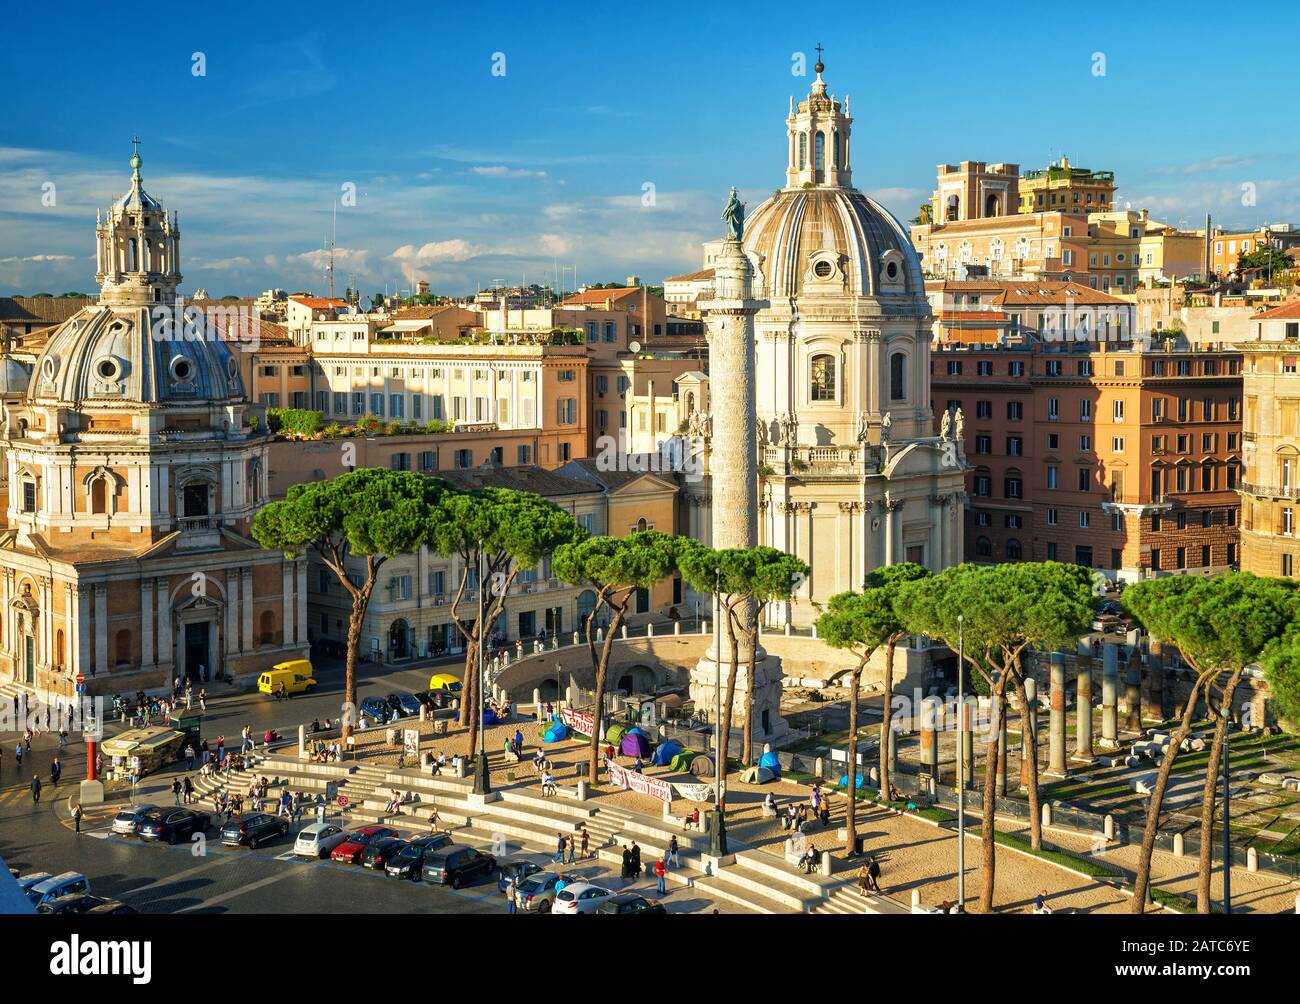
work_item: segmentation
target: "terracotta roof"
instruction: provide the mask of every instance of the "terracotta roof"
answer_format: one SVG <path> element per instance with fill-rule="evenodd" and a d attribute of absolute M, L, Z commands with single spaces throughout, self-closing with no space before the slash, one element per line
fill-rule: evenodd
<path fill-rule="evenodd" d="M 291 346 L 295 344 L 284 325 L 259 318 L 257 322 L 256 341 L 260 347 L 283 346 Z M 205 319 L 215 328 L 219 331 L 224 331 L 231 319 L 219 313 L 214 313 L 210 315 L 205 315 Z M 246 338 L 242 337 L 236 340 L 243 342 Z"/>
<path fill-rule="evenodd" d="M 599 468 L 597 458 L 584 458 L 571 461 L 559 469 L 559 473 L 570 474 L 579 479 L 595 483 L 610 491 L 616 491 L 640 479 L 647 477 L 663 478 L 658 472 L 648 471 L 637 472 L 632 471 L 606 470 Z"/>
<path fill-rule="evenodd" d="M 589 482 L 535 466 L 502 467 L 494 465 L 485 465 L 473 469 L 439 472 L 437 476 L 462 489 L 471 489 L 483 487 L 503 488 L 530 492 L 547 497 L 601 492 L 600 487 Z"/>
<path fill-rule="evenodd" d="M 610 289 L 592 289 L 570 296 L 563 301 L 562 305 L 576 304 L 580 305 L 591 304 L 602 304 L 608 300 L 617 301 L 640 295 L 642 291 L 641 287 L 625 287 Z"/>
<path fill-rule="evenodd" d="M 927 283 L 927 289 L 972 293 L 996 293 L 995 304 L 1003 306 L 1039 304 L 1065 304 L 1068 299 L 1077 305 L 1124 305 L 1127 301 L 1076 282 L 996 280 L 977 279 L 973 280 L 945 280 Z"/>
<path fill-rule="evenodd" d="M 93 299 L 84 297 L 0 297 L 0 321 L 7 321 L 23 323 L 42 323 L 46 325 L 53 325 L 63 322 L 83 308 L 97 302 Z"/>
<path fill-rule="evenodd" d="M 1253 316 L 1250 320 L 1271 320 L 1280 319 L 1291 320 L 1300 319 L 1300 300 L 1295 300 L 1267 310 Z"/>
<path fill-rule="evenodd" d="M 680 282 L 701 281 L 714 278 L 715 274 L 715 270 L 711 268 L 708 268 L 698 271 L 681 275 L 665 278 L 663 282 Z"/>
<path fill-rule="evenodd" d="M 311 309 L 319 309 L 342 308 L 348 306 L 347 302 L 342 300 L 327 298 L 312 297 L 301 295 L 292 295 L 287 298 Z"/>

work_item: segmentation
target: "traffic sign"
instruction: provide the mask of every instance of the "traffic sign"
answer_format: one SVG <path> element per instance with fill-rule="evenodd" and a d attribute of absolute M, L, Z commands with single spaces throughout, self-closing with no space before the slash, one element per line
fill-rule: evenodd
<path fill-rule="evenodd" d="M 85 692 L 85 684 L 82 682 L 78 682 L 75 687 L 76 693 L 80 694 Z"/>
<path fill-rule="evenodd" d="M 341 808 L 345 808 L 349 805 L 349 801 L 348 797 L 344 795 L 340 795 L 337 800 L 337 803 Z"/>
<path fill-rule="evenodd" d="M 84 674 L 77 674 L 75 679 L 77 684 L 84 684 L 86 678 Z"/>

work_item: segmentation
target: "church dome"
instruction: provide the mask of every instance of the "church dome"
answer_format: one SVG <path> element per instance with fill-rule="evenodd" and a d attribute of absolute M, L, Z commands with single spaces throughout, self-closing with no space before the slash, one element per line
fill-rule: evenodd
<path fill-rule="evenodd" d="M 52 332 L 36 361 L 28 389 L 28 400 L 77 406 L 84 402 L 158 404 L 182 404 L 231 401 L 245 397 L 238 360 L 219 331 L 192 308 L 186 309 L 191 326 L 178 329 L 171 319 L 180 306 L 168 304 L 156 307 L 91 305 L 69 319 Z"/>
<path fill-rule="evenodd" d="M 886 209 L 857 189 L 841 187 L 812 187 L 804 189 L 782 189 L 755 209 L 746 222 L 745 248 L 755 266 L 756 294 L 769 298 L 784 298 L 807 294 L 875 296 L 900 293 L 923 295 L 924 282 L 919 259 L 902 224 Z"/>

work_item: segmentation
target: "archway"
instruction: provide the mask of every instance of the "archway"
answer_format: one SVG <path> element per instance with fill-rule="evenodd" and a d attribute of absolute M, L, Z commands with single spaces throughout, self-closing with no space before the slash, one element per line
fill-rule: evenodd
<path fill-rule="evenodd" d="M 410 656 L 410 637 L 411 631 L 408 622 L 404 619 L 397 619 L 391 625 L 389 631 L 389 652 L 391 660 L 404 660 Z"/>
<path fill-rule="evenodd" d="M 273 611 L 267 610 L 262 613 L 259 619 L 259 645 L 270 645 L 274 644 L 275 638 L 275 616 Z"/>

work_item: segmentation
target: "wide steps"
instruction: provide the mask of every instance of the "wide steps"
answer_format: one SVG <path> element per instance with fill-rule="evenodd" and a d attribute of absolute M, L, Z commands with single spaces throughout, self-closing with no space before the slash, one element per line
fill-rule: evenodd
<path fill-rule="evenodd" d="M 763 851 L 749 850 L 736 853 L 736 865 L 748 872 L 760 875 L 768 882 L 781 884 L 797 890 L 806 897 L 818 901 L 824 900 L 835 887 L 835 881 L 815 873 L 811 875 L 795 870 L 793 866 L 785 863 L 784 858 L 777 858 Z"/>

